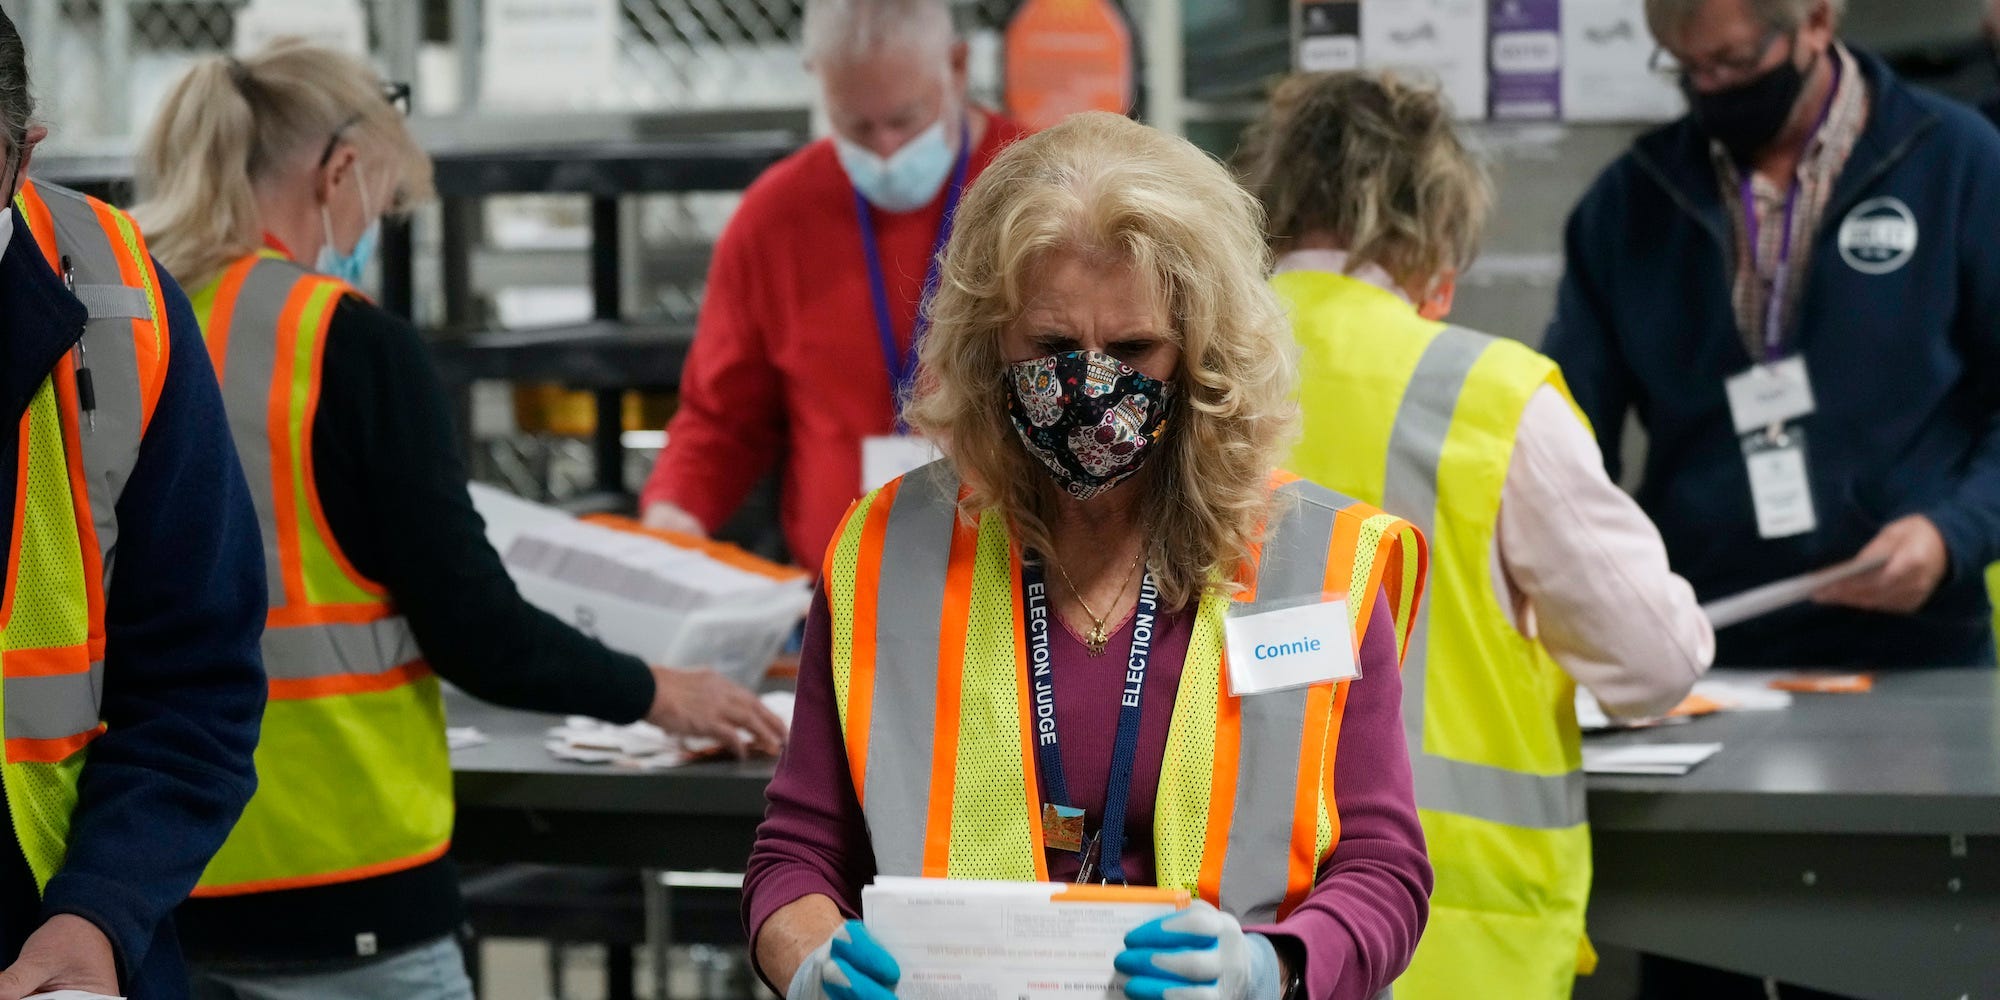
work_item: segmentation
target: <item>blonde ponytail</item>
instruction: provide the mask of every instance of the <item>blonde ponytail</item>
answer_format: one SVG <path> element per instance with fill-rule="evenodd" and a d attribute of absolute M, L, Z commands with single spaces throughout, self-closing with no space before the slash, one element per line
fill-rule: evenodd
<path fill-rule="evenodd" d="M 240 64 L 223 57 L 210 57 L 195 67 L 168 93 L 142 145 L 137 168 L 144 200 L 134 208 L 134 215 L 148 235 L 149 245 L 162 264 L 192 290 L 201 287 L 230 262 L 253 251 L 261 241 L 259 214 L 249 171 L 255 123 L 252 108 L 238 82 Z"/>
<path fill-rule="evenodd" d="M 431 161 L 409 132 L 401 115 L 384 97 L 382 80 L 364 60 L 295 39 L 283 39 L 241 62 L 224 57 L 205 58 L 172 88 L 147 132 L 136 162 L 140 202 L 132 209 L 161 263 L 189 290 L 202 289 L 230 264 L 260 247 L 264 229 L 256 196 L 259 185 L 287 179 L 288 172 L 309 169 L 336 136 L 387 160 L 399 183 L 390 205 L 404 210 L 433 196 Z"/>

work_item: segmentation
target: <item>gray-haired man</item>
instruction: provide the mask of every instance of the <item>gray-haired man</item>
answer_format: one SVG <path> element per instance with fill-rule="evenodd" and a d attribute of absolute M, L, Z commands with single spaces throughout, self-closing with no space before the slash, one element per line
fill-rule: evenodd
<path fill-rule="evenodd" d="M 966 45 L 955 37 L 945 0 L 808 0 L 804 29 L 807 64 L 818 78 L 832 134 L 775 165 L 751 187 L 716 247 L 696 339 L 682 380 L 680 405 L 644 496 L 648 525 L 697 534 L 719 528 L 768 470 L 784 461 L 780 517 L 792 558 L 816 569 L 839 520 L 855 497 L 924 458 L 921 444 L 899 437 L 898 400 L 913 375 L 918 309 L 931 262 L 948 236 L 950 210 L 961 191 L 1020 129 L 967 100 Z"/>
<path fill-rule="evenodd" d="M 1615 471 L 1620 429 L 1635 411 L 1649 435 L 1638 501 L 1659 526 L 1673 566 L 1705 600 L 1855 558 L 1860 574 L 1818 592 L 1817 601 L 1719 631 L 1716 663 L 1726 666 L 1989 666 L 1996 656 L 1983 572 L 2000 554 L 2000 259 L 1991 249 L 2000 225 L 2000 135 L 1970 109 L 1903 84 L 1882 61 L 1838 42 L 1839 0 L 1646 0 L 1647 19 L 1691 103 L 1691 115 L 1642 137 L 1594 183 L 1568 223 L 1566 273 L 1544 350 L 1561 364 Z M 1765 997 L 1766 984 L 1650 976 L 1645 996 Z"/>

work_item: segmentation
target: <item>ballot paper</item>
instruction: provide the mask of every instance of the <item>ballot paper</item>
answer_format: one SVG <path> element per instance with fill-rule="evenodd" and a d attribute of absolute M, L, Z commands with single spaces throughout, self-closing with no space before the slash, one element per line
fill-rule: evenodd
<path fill-rule="evenodd" d="M 1716 629 L 1720 629 L 1754 619 L 1807 601 L 1819 590 L 1834 583 L 1871 572 L 1885 564 L 1885 559 L 1875 558 L 1867 560 L 1856 559 L 1814 572 L 1781 580 L 1704 604 L 1702 609 Z"/>
<path fill-rule="evenodd" d="M 1793 695 L 1786 690 L 1772 688 L 1774 674 L 1759 673 L 1724 679 L 1712 675 L 1696 683 L 1688 696 L 1665 716 L 1632 718 L 1609 716 L 1591 693 L 1582 687 L 1577 688 L 1575 705 L 1579 727 L 1585 733 L 1650 727 L 1686 722 L 1701 716 L 1723 712 L 1752 712 L 1785 710 L 1793 704 Z"/>
<path fill-rule="evenodd" d="M 1685 775 L 1720 751 L 1724 745 L 1718 743 L 1698 743 L 1694 744 L 1658 744 L 1615 746 L 1584 746 L 1583 751 L 1584 771 L 1589 774 L 1679 776 Z"/>
<path fill-rule="evenodd" d="M 455 750 L 469 749 L 490 743 L 490 738 L 476 727 L 447 727 L 446 734 L 448 749 Z"/>
<path fill-rule="evenodd" d="M 903 974 L 896 992 L 898 1000 L 1113 1000 L 1121 996 L 1113 987 L 1113 961 L 1123 948 L 1123 937 L 1138 926 L 1191 904 L 1190 894 L 1179 890 L 1024 882 L 993 882 L 881 877 L 863 890 L 863 915 L 869 931 L 898 962 Z"/>
<path fill-rule="evenodd" d="M 607 646 L 660 665 L 709 667 L 746 686 L 756 685 L 809 609 L 813 591 L 805 571 L 775 565 L 718 542 L 649 532 L 628 520 L 580 519 L 475 483 L 469 492 L 487 525 L 487 534 L 523 597 Z"/>
<path fill-rule="evenodd" d="M 545 736 L 545 748 L 557 759 L 578 763 L 603 764 L 647 770 L 675 767 L 724 752 L 720 740 L 676 737 L 647 722 L 618 725 L 584 716 L 569 716 L 562 725 L 550 729 Z M 789 728 L 793 713 L 794 696 L 791 692 L 771 692 L 760 696 L 760 701 Z"/>

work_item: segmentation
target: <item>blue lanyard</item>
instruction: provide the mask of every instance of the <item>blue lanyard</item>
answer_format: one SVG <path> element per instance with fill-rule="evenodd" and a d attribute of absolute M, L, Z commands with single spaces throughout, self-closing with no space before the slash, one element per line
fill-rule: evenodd
<path fill-rule="evenodd" d="M 1158 612 L 1158 592 L 1149 571 L 1141 582 L 1108 782 L 1098 849 L 1099 866 L 1107 883 L 1125 884 L 1122 861 L 1128 806 L 1138 745 L 1144 682 L 1150 661 L 1150 648 Z M 1045 579 L 1037 563 L 1023 562 L 1024 598 L 1030 676 L 1033 692 L 1038 768 L 1046 798 L 1055 805 L 1072 806 L 1061 756 L 1059 732 L 1054 713 L 1055 697 L 1049 634 L 1052 622 Z"/>
<path fill-rule="evenodd" d="M 927 327 L 926 308 L 939 282 L 940 257 L 952 231 L 955 215 L 966 181 L 970 159 L 969 121 L 962 122 L 960 149 L 952 174 L 940 226 L 930 256 L 908 351 L 899 351 L 891 314 L 884 271 L 869 202 L 857 189 L 855 197 L 859 225 L 870 282 L 880 344 L 891 383 L 898 433 L 908 432 L 901 415 L 902 404 L 915 379 L 919 344 Z"/>

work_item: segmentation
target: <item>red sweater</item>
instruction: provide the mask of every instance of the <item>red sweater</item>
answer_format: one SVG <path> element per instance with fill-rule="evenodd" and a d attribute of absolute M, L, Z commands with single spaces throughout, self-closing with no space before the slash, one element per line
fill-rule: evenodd
<path fill-rule="evenodd" d="M 686 510 L 713 532 L 736 510 L 752 487 L 782 457 L 780 520 L 794 561 L 815 568 L 847 506 L 860 494 L 862 440 L 894 432 L 892 391 L 878 333 L 852 188 L 828 140 L 819 140 L 775 165 L 751 186 L 716 246 L 695 339 L 682 379 L 679 409 L 668 424 L 668 440 L 643 493 L 642 503 L 670 502 Z M 872 209 L 899 347 L 907 350 L 931 251 L 942 219 L 943 193 L 927 209 L 893 215 Z M 1004 145 L 1023 134 L 1015 124 L 990 114 L 969 165 L 969 176 L 976 177 Z"/>

